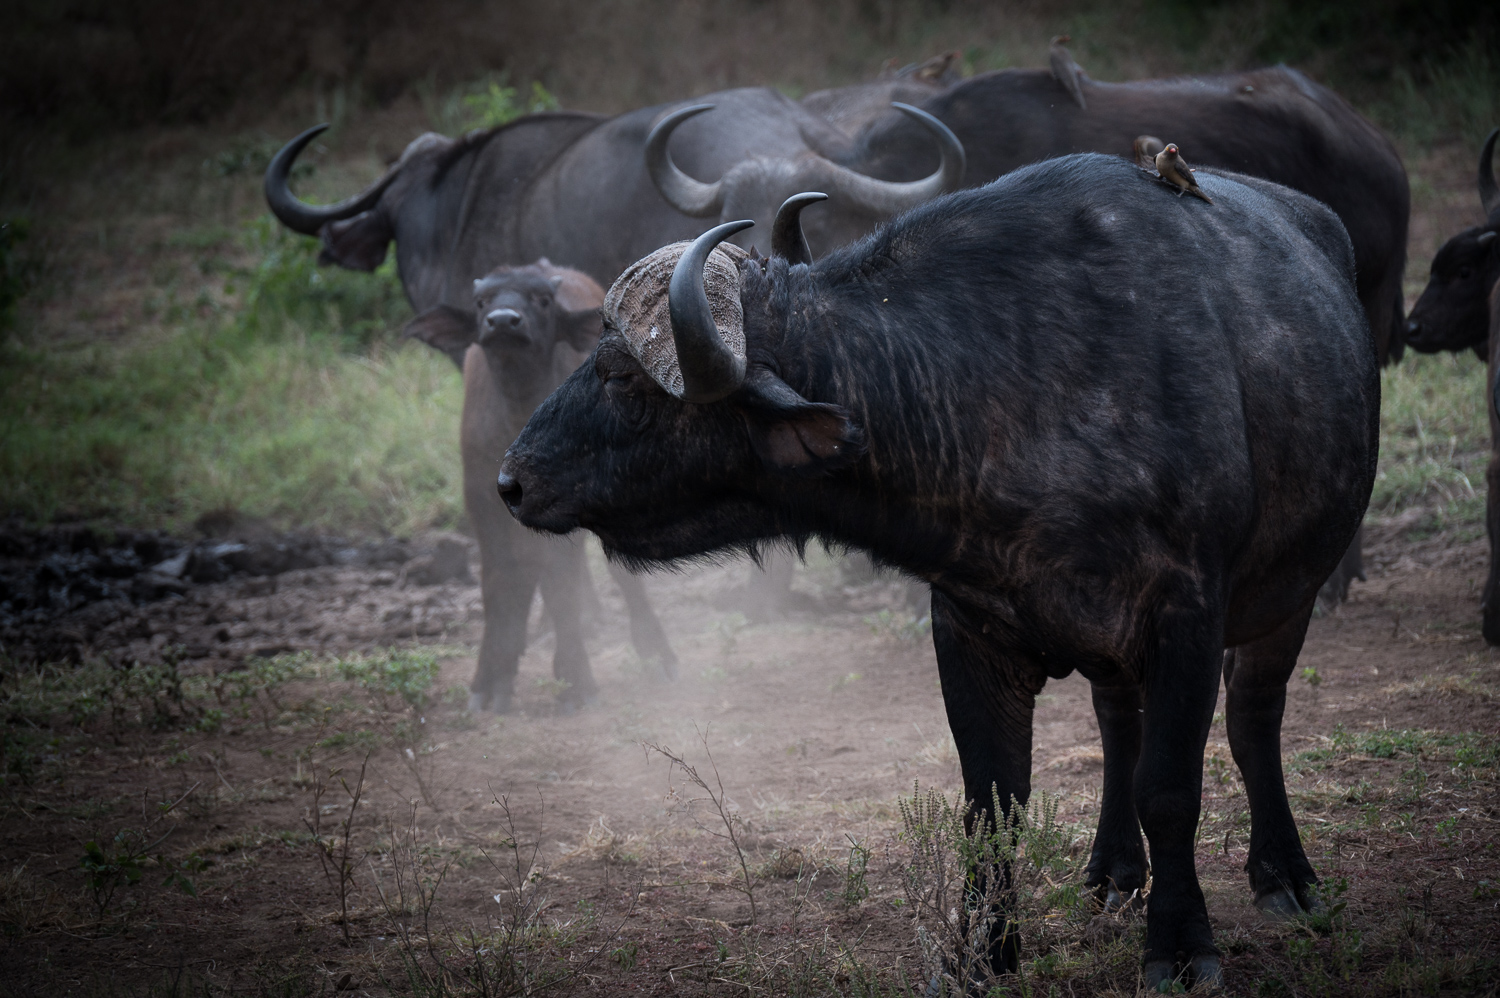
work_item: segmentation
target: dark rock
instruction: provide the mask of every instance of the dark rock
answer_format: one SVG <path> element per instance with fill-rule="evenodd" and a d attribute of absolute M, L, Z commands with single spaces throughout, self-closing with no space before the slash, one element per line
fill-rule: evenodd
<path fill-rule="evenodd" d="M 448 538 L 438 540 L 432 553 L 415 559 L 408 563 L 404 573 L 405 582 L 416 585 L 435 585 L 452 580 L 472 585 L 474 581 L 469 569 L 469 547 L 464 542 Z"/>
<path fill-rule="evenodd" d="M 189 588 L 188 582 L 175 576 L 149 571 L 136 576 L 131 582 L 129 588 L 130 596 L 138 602 L 150 602 L 171 596 L 183 596 Z"/>

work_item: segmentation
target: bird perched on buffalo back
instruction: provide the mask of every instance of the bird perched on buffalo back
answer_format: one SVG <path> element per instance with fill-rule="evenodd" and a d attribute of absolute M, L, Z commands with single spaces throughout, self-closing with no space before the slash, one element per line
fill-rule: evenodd
<path fill-rule="evenodd" d="M 1168 143 L 1164 149 L 1156 155 L 1155 162 L 1158 173 L 1162 179 L 1166 180 L 1179 188 L 1179 197 L 1184 193 L 1190 193 L 1212 205 L 1212 200 L 1202 191 L 1193 176 L 1193 171 L 1182 158 L 1175 143 Z"/>

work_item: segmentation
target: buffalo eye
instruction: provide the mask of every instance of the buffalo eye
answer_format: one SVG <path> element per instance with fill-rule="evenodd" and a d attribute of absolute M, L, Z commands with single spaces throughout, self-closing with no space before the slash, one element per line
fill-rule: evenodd
<path fill-rule="evenodd" d="M 1473 272 L 1472 267 L 1465 266 L 1458 269 L 1457 276 L 1459 280 L 1467 280 L 1472 276 Z"/>
<path fill-rule="evenodd" d="M 546 295 L 543 295 L 538 298 L 537 303 L 539 308 L 546 309 L 550 305 L 552 300 L 550 296 Z"/>

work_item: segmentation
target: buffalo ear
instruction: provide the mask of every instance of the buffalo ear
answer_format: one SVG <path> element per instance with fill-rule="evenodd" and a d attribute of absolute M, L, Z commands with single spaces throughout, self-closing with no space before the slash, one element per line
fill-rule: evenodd
<path fill-rule="evenodd" d="M 322 249 L 319 255 L 319 262 L 356 270 L 373 271 L 384 261 L 389 244 L 394 237 L 393 229 L 382 213 L 371 209 L 349 219 L 325 224 L 321 230 Z"/>
<path fill-rule="evenodd" d="M 770 470 L 801 475 L 826 473 L 851 464 L 865 452 L 864 435 L 847 410 L 837 405 L 809 402 L 777 377 L 763 369 L 753 369 L 733 399 L 745 421 L 752 445 L 765 466 Z"/>
<path fill-rule="evenodd" d="M 424 311 L 408 322 L 404 330 L 404 337 L 419 340 L 448 356 L 462 371 L 466 350 L 477 339 L 473 315 L 450 305 L 437 305 Z"/>
<path fill-rule="evenodd" d="M 586 353 L 592 351 L 601 336 L 603 331 L 601 310 L 597 308 L 563 312 L 558 317 L 558 338 L 581 352 Z"/>

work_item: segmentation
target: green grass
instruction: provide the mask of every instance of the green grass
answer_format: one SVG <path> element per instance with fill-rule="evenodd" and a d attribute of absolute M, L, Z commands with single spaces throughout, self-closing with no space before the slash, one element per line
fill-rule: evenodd
<path fill-rule="evenodd" d="M 1370 506 L 1371 514 L 1393 516 L 1414 508 L 1426 509 L 1429 514 L 1417 528 L 1430 531 L 1454 527 L 1469 528 L 1483 523 L 1486 469 L 1490 444 L 1485 401 L 1485 364 L 1467 352 L 1455 355 L 1411 356 L 1383 373 L 1380 460 Z"/>
<path fill-rule="evenodd" d="M 395 339 L 409 311 L 390 266 L 373 276 L 314 266 L 315 242 L 291 235 L 262 218 L 244 234 L 259 262 L 229 279 L 230 307 L 217 306 L 204 294 L 193 308 L 166 305 L 163 335 L 121 347 L 101 340 L 73 350 L 6 344 L 0 374 L 0 507 L 38 521 L 68 513 L 139 525 L 179 526 L 210 510 L 235 509 L 284 525 L 366 532 L 403 532 L 458 523 L 461 511 L 457 426 L 463 388 L 450 363 L 435 352 Z"/>

